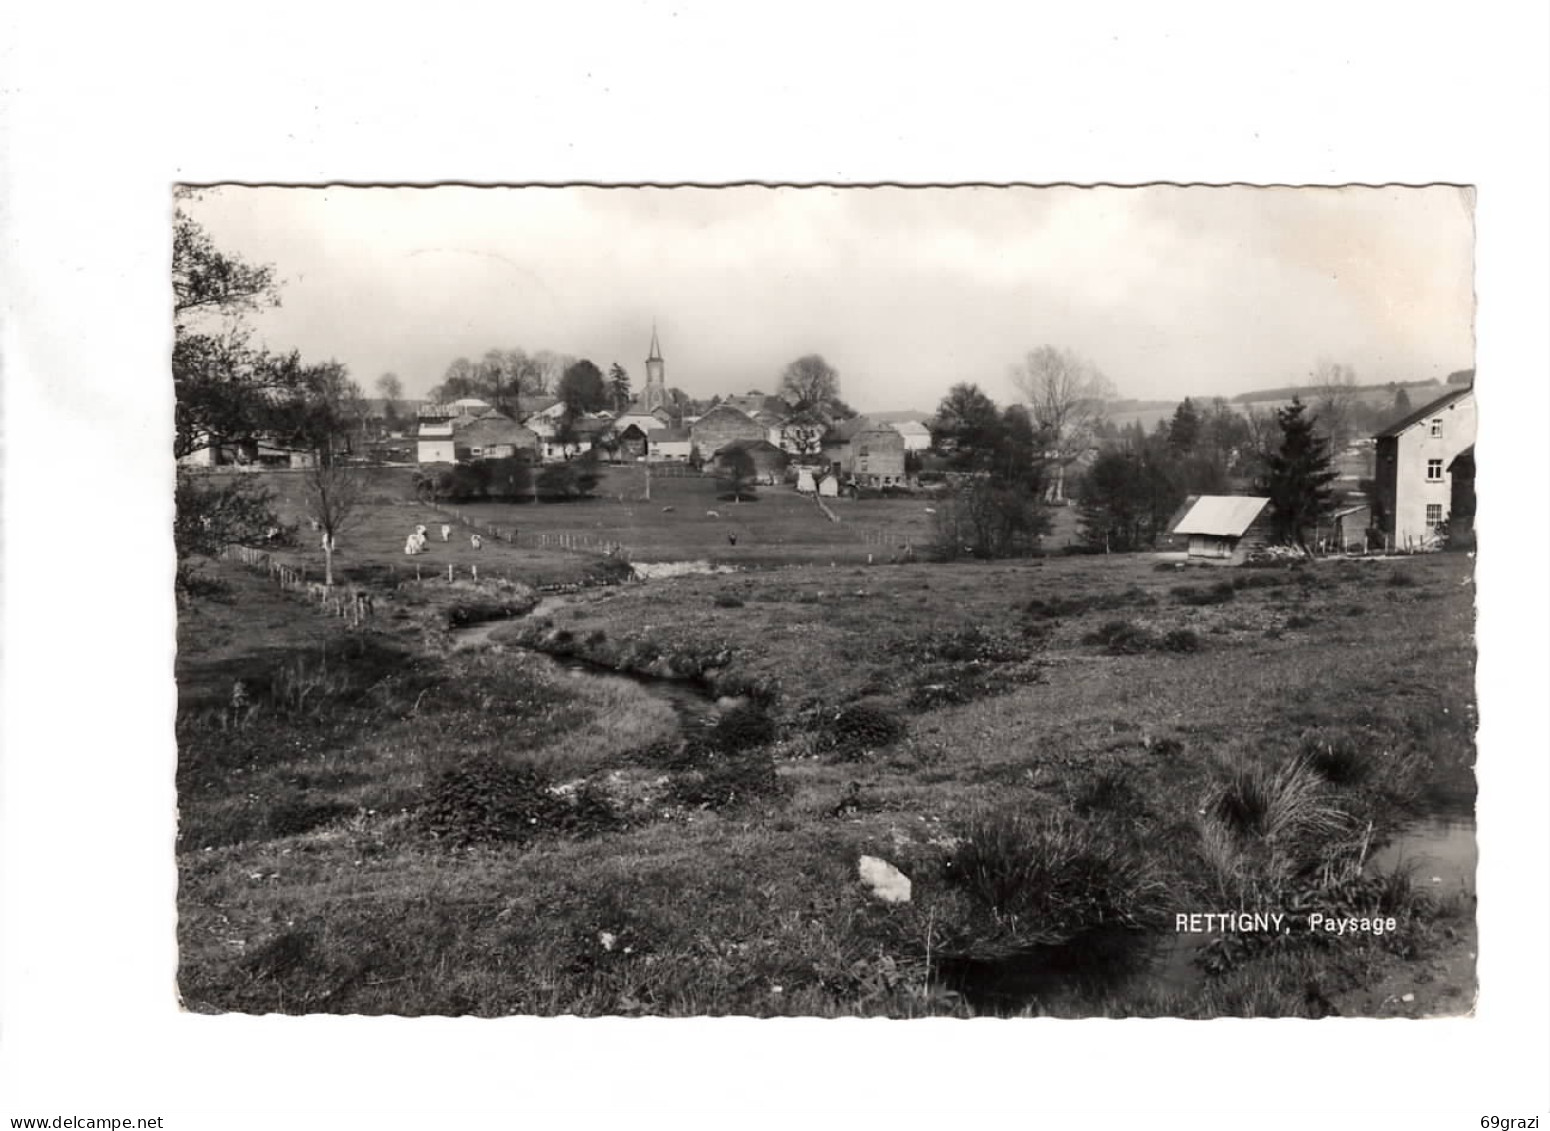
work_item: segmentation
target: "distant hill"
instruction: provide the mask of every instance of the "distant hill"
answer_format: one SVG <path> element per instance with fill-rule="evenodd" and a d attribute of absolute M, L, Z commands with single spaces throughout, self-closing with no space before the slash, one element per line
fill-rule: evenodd
<path fill-rule="evenodd" d="M 1352 391 L 1365 402 L 1386 398 L 1391 401 L 1397 388 L 1411 389 L 1422 388 L 1432 390 L 1429 396 L 1439 396 L 1445 391 L 1441 383 L 1433 379 L 1352 386 Z M 1251 391 L 1232 396 L 1231 403 L 1244 404 L 1274 401 L 1289 401 L 1295 397 L 1308 401 L 1316 398 L 1319 394 L 1319 386 L 1303 385 Z"/>

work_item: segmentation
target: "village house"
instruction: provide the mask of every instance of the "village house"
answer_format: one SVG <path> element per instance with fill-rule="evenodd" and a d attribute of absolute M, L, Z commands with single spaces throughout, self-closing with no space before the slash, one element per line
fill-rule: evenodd
<path fill-rule="evenodd" d="M 671 462 L 686 463 L 690 458 L 693 444 L 689 428 L 670 426 L 648 435 L 648 449 L 646 459 L 651 462 Z"/>
<path fill-rule="evenodd" d="M 523 454 L 536 459 L 540 448 L 540 440 L 536 433 L 499 413 L 492 413 L 475 419 L 465 426 L 454 430 L 453 439 L 454 453 L 457 460 L 508 458 Z"/>
<path fill-rule="evenodd" d="M 904 437 L 887 424 L 862 416 L 839 422 L 824 436 L 822 449 L 824 457 L 834 475 L 853 481 L 859 485 L 875 487 L 901 485 L 905 482 L 904 454 Z"/>
<path fill-rule="evenodd" d="M 622 462 L 633 462 L 644 460 L 647 456 L 649 448 L 648 434 L 639 424 L 632 422 L 621 429 L 617 425 L 609 432 L 609 441 L 613 451 L 614 460 Z"/>
<path fill-rule="evenodd" d="M 416 458 L 419 463 L 453 463 L 456 459 L 454 444 L 454 415 L 422 414 L 416 436 Z M 426 406 L 431 409 L 440 406 Z"/>
<path fill-rule="evenodd" d="M 1475 443 L 1477 420 L 1473 383 L 1454 389 L 1396 422 L 1376 436 L 1375 518 L 1391 549 L 1419 548 L 1436 544 L 1438 528 L 1448 521 L 1452 500 L 1450 464 Z"/>
<path fill-rule="evenodd" d="M 1170 530 L 1171 534 L 1188 539 L 1188 557 L 1240 561 L 1250 551 L 1266 544 L 1270 534 L 1269 498 L 1242 496 L 1200 496 Z"/>
<path fill-rule="evenodd" d="M 709 461 L 725 446 L 737 440 L 753 441 L 766 439 L 767 428 L 741 409 L 723 403 L 712 409 L 690 425 L 690 435 L 693 447 L 701 460 Z"/>
<path fill-rule="evenodd" d="M 761 482 L 773 484 L 783 475 L 790 456 L 766 439 L 752 440 L 736 440 L 724 446 L 716 453 L 714 460 L 717 470 L 725 472 L 731 469 L 734 453 L 745 453 L 752 465 L 754 478 Z"/>
<path fill-rule="evenodd" d="M 928 450 L 931 446 L 931 433 L 928 427 L 920 421 L 910 420 L 890 422 L 889 426 L 899 433 L 904 438 L 905 452 L 916 452 Z"/>

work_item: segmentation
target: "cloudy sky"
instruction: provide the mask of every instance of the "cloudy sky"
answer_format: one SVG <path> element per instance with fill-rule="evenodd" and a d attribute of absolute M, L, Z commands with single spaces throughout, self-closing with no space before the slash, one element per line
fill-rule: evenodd
<path fill-rule="evenodd" d="M 1353 365 L 1362 382 L 1435 378 L 1473 364 L 1473 230 L 1470 200 L 1457 189 L 987 188 L 930 189 L 252 188 L 209 189 L 190 208 L 224 248 L 276 266 L 284 304 L 253 319 L 262 340 L 314 360 L 339 359 L 366 389 L 385 371 L 399 374 L 409 397 L 423 394 L 458 356 L 476 358 L 489 348 L 547 349 L 625 366 L 639 388 L 653 322 L 659 329 L 669 382 L 694 396 L 775 389 L 784 364 L 805 353 L 820 352 L 841 372 L 842 394 L 859 410 L 931 409 L 954 381 L 975 381 L 1000 402 L 1013 399 L 1009 370 L 1028 350 L 1046 343 L 1072 349 L 1099 365 L 1123 396 L 1149 399 L 1232 393 L 1301 380 L 1322 358 Z"/>

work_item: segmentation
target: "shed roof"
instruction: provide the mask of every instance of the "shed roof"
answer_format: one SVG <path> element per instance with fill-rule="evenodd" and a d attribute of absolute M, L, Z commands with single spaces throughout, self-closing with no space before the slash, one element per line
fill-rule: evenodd
<path fill-rule="evenodd" d="M 1176 534 L 1226 536 L 1237 537 L 1242 535 L 1260 514 L 1269 502 L 1268 498 L 1244 496 L 1201 496 L 1171 531 Z"/>

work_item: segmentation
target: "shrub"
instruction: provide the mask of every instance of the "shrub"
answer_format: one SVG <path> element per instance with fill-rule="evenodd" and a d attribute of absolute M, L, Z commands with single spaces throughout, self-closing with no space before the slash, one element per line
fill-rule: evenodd
<path fill-rule="evenodd" d="M 1368 610 L 1365 606 L 1359 604 L 1352 606 L 1346 610 L 1346 615 L 1349 617 L 1365 616 Z"/>
<path fill-rule="evenodd" d="M 1221 788 L 1211 809 L 1231 830 L 1244 837 L 1287 843 L 1305 836 L 1317 837 L 1332 834 L 1343 825 L 1343 813 L 1327 803 L 1321 778 L 1304 759 L 1295 759 L 1275 768 L 1256 762 L 1234 769 Z"/>
<path fill-rule="evenodd" d="M 729 594 L 718 594 L 714 599 L 714 603 L 717 607 L 728 608 L 739 608 L 744 607 L 744 601 L 736 596 Z"/>
<path fill-rule="evenodd" d="M 1126 620 L 1111 620 L 1082 638 L 1084 643 L 1104 646 L 1107 652 L 1114 655 L 1135 654 L 1151 650 L 1156 647 L 1157 639 L 1148 629 Z"/>
<path fill-rule="evenodd" d="M 716 724 L 713 731 L 713 741 L 718 749 L 729 754 L 764 745 L 774 741 L 777 736 L 777 727 L 773 718 L 764 706 L 756 702 L 748 702 L 735 707 L 723 715 Z"/>
<path fill-rule="evenodd" d="M 949 884 L 967 894 L 981 912 L 982 942 L 1012 948 L 1065 941 L 1078 934 L 1102 926 L 1138 927 L 1152 922 L 1161 912 L 1165 890 L 1145 860 L 1114 834 L 1091 822 L 1057 813 L 1002 809 L 977 815 L 964 826 L 960 841 L 951 852 L 945 874 Z"/>
<path fill-rule="evenodd" d="M 773 759 L 763 751 L 745 751 L 713 760 L 701 768 L 676 778 L 669 788 L 669 796 L 680 804 L 707 809 L 725 809 L 749 802 L 778 796 L 784 792 L 784 785 L 779 779 Z"/>
<path fill-rule="evenodd" d="M 887 746 L 903 738 L 907 732 L 906 722 L 890 711 L 880 706 L 858 703 L 846 706 L 824 717 L 819 728 L 818 749 L 831 753 L 838 761 L 858 761 L 874 750 Z"/>
<path fill-rule="evenodd" d="M 1294 630 L 1308 628 L 1313 626 L 1317 623 L 1313 617 L 1303 614 L 1294 614 L 1288 618 L 1285 624 L 1285 628 Z"/>
<path fill-rule="evenodd" d="M 1327 737 L 1315 734 L 1304 737 L 1301 744 L 1302 756 L 1310 768 L 1331 784 L 1343 786 L 1352 786 L 1361 784 L 1370 778 L 1373 768 L 1372 762 L 1358 745 L 1348 736 Z"/>
<path fill-rule="evenodd" d="M 421 815 L 427 829 L 435 836 L 456 844 L 515 841 L 521 843 L 531 839 L 541 829 L 550 829 L 560 824 L 567 803 L 551 791 L 549 777 L 534 767 L 510 763 L 491 756 L 481 756 L 442 771 L 433 782 Z"/>
<path fill-rule="evenodd" d="M 1156 598 L 1139 587 L 1133 585 L 1120 593 L 1097 594 L 1074 597 L 1033 598 L 1023 607 L 1028 614 L 1036 617 L 1051 618 L 1080 615 L 1090 611 L 1111 610 L 1126 607 L 1138 607 L 1153 606 L 1157 604 Z"/>
<path fill-rule="evenodd" d="M 1162 637 L 1161 644 L 1164 650 L 1179 653 L 1189 653 L 1198 652 L 1201 647 L 1201 640 L 1197 633 L 1190 629 L 1183 628 L 1171 630 Z"/>
<path fill-rule="evenodd" d="M 1130 772 L 1122 766 L 1111 766 L 1098 770 L 1072 797 L 1072 810 L 1083 817 L 1105 814 L 1122 818 L 1131 818 L 1144 814 L 1147 808 L 1143 797 L 1132 781 Z"/>
<path fill-rule="evenodd" d="M 1232 581 L 1224 580 L 1207 587 L 1176 586 L 1169 592 L 1182 603 L 1191 606 L 1203 606 L 1226 603 L 1235 597 L 1236 591 Z"/>
<path fill-rule="evenodd" d="M 1417 586 L 1418 582 L 1412 574 L 1403 570 L 1397 570 L 1388 576 L 1385 583 L 1392 588 L 1408 588 Z"/>

